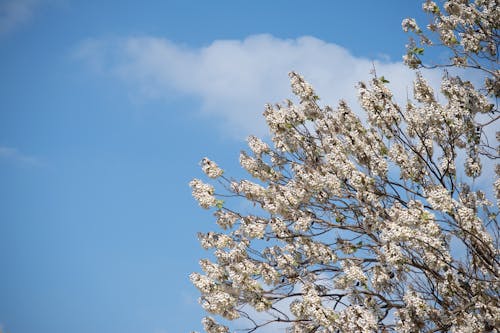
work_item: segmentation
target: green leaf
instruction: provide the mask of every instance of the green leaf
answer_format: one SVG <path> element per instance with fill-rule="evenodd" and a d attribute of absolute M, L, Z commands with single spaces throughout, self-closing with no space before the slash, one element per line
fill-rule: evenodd
<path fill-rule="evenodd" d="M 424 54 L 424 50 L 423 48 L 416 47 L 413 51 L 415 54 L 422 55 Z"/>
<path fill-rule="evenodd" d="M 222 209 L 223 208 L 224 200 L 222 200 L 218 199 L 217 201 L 216 199 L 216 203 L 215 205 L 218 209 Z"/>
<path fill-rule="evenodd" d="M 389 83 L 391 81 L 387 80 L 384 76 L 381 76 L 380 81 L 385 84 L 385 83 Z"/>

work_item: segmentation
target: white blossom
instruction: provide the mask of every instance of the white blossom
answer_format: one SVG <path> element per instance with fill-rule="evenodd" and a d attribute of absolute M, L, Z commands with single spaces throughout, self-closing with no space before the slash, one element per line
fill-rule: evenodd
<path fill-rule="evenodd" d="M 189 184 L 192 189 L 192 193 L 193 197 L 197 200 L 200 206 L 204 208 L 208 208 L 216 204 L 216 199 L 213 195 L 214 193 L 214 189 L 211 185 L 204 183 L 198 179 L 193 179 Z"/>
<path fill-rule="evenodd" d="M 403 31 L 407 32 L 412 31 L 418 32 L 420 29 L 418 26 L 418 25 L 415 20 L 411 18 L 407 18 L 402 21 L 402 25 Z"/>
<path fill-rule="evenodd" d="M 203 326 L 206 332 L 209 333 L 228 333 L 229 329 L 225 326 L 217 323 L 215 321 L 212 317 L 205 317 L 202 321 Z"/>
<path fill-rule="evenodd" d="M 203 172 L 209 177 L 211 178 L 215 178 L 219 177 L 223 174 L 223 170 L 219 168 L 217 164 L 207 158 L 203 158 L 201 162 Z"/>

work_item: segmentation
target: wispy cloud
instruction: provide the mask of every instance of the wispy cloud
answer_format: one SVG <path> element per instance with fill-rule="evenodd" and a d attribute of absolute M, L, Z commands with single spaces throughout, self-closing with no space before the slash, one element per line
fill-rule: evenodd
<path fill-rule="evenodd" d="M 18 149 L 4 146 L 0 146 L 0 160 L 4 160 L 22 164 L 22 165 L 37 166 L 42 165 L 41 161 L 37 158 L 33 156 L 28 155 L 21 153 Z"/>
<path fill-rule="evenodd" d="M 36 9 L 44 1 L 40 0 L 7 0 L 0 3 L 0 35 L 4 35 L 12 31 L 32 18 Z"/>
<path fill-rule="evenodd" d="M 243 40 L 218 40 L 205 47 L 191 48 L 161 38 L 147 37 L 138 37 L 110 40 L 90 39 L 81 43 L 76 52 L 77 57 L 88 62 L 96 69 L 103 73 L 110 74 L 132 83 L 135 90 L 148 97 L 160 97 L 173 94 L 181 94 L 201 100 L 201 111 L 220 120 L 221 127 L 238 136 L 251 134 L 266 134 L 265 124 L 261 116 L 265 103 L 281 101 L 291 95 L 287 73 L 293 69 L 302 74 L 316 89 L 323 102 L 335 105 L 341 97 L 356 107 L 357 101 L 355 85 L 361 80 L 368 80 L 374 65 L 378 75 L 383 75 L 390 80 L 396 94 L 403 102 L 411 89 L 411 83 L 415 74 L 398 61 L 374 60 L 355 56 L 341 46 L 323 41 L 313 37 L 302 37 L 295 39 L 280 39 L 267 34 L 251 36 Z"/>

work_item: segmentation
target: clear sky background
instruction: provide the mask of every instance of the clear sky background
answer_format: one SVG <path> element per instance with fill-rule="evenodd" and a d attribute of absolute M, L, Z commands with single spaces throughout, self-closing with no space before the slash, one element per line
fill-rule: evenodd
<path fill-rule="evenodd" d="M 374 61 L 378 73 L 389 79 L 400 99 L 404 99 L 411 75 L 400 63 L 407 37 L 401 30 L 401 20 L 410 15 L 422 18 L 419 0 L 354 1 L 233 1 L 0 0 L 0 327 L 11 333 L 170 333 L 200 330 L 203 313 L 197 302 L 198 293 L 187 278 L 206 254 L 199 246 L 195 233 L 216 227 L 210 213 L 196 206 L 187 183 L 194 177 L 202 177 L 198 163 L 205 155 L 215 160 L 231 174 L 242 175 L 236 161 L 248 134 L 267 135 L 261 115 L 264 104 L 291 97 L 287 73 L 296 69 L 314 84 L 323 101 L 334 104 L 342 97 L 355 104 L 355 82 L 368 78 Z"/>

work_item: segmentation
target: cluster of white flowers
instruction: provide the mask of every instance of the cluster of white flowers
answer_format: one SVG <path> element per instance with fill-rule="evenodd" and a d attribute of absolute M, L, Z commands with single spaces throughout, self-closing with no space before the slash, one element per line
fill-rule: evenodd
<path fill-rule="evenodd" d="M 225 230 L 227 229 L 231 229 L 235 223 L 239 220 L 239 216 L 236 214 L 232 212 L 223 210 L 217 210 L 215 213 L 216 218 L 217 218 L 216 222 L 221 228 Z"/>
<path fill-rule="evenodd" d="M 242 167 L 246 170 L 254 177 L 264 181 L 269 180 L 275 180 L 280 178 L 280 174 L 268 165 L 262 161 L 262 159 L 250 157 L 244 151 L 240 155 L 240 163 Z"/>
<path fill-rule="evenodd" d="M 259 157 L 263 154 L 271 152 L 270 151 L 270 147 L 264 142 L 260 139 L 254 136 L 249 136 L 247 139 L 249 147 L 255 155 Z"/>
<path fill-rule="evenodd" d="M 295 331 L 301 332 L 305 332 L 315 326 L 324 328 L 325 333 L 328 331 L 333 332 L 338 326 L 338 316 L 335 312 L 324 305 L 316 287 L 308 283 L 303 288 L 303 296 L 302 300 L 294 300 L 290 305 L 290 310 L 292 314 L 304 321 L 310 321 L 309 325 L 303 325 L 299 322 L 294 328 Z"/>
<path fill-rule="evenodd" d="M 231 183 L 231 188 L 234 193 L 240 194 L 244 195 L 247 199 L 254 201 L 262 201 L 266 196 L 267 192 L 265 188 L 258 184 L 251 182 L 247 180 L 244 180 L 238 183 L 234 182 Z"/>
<path fill-rule="evenodd" d="M 495 196 L 497 199 L 497 206 L 500 206 L 500 175 L 497 174 L 497 178 L 494 183 L 494 186 Z"/>
<path fill-rule="evenodd" d="M 214 196 L 214 187 L 211 185 L 205 183 L 198 179 L 193 179 L 189 184 L 192 189 L 193 196 L 198 202 L 200 206 L 207 209 L 212 206 L 216 205 L 216 199 Z"/>
<path fill-rule="evenodd" d="M 373 287 L 376 291 L 390 291 L 391 285 L 391 281 L 390 283 L 391 277 L 390 272 L 386 272 L 388 270 L 379 265 L 376 265 L 372 270 L 372 274 L 371 283 Z"/>
<path fill-rule="evenodd" d="M 375 78 L 372 82 L 371 89 L 369 89 L 364 83 L 360 83 L 358 91 L 360 103 L 363 108 L 367 113 L 370 124 L 375 127 L 382 129 L 387 137 L 392 137 L 394 129 L 394 127 L 400 124 L 402 114 L 398 105 L 392 101 L 392 92 L 387 87 L 382 79 Z"/>
<path fill-rule="evenodd" d="M 307 82 L 306 82 L 302 76 L 294 72 L 290 72 L 290 74 L 289 74 L 292 90 L 292 92 L 303 100 L 311 99 L 315 97 L 315 93 L 311 85 Z"/>
<path fill-rule="evenodd" d="M 234 243 L 233 239 L 229 236 L 225 234 L 217 233 L 213 232 L 209 232 L 205 234 L 199 233 L 198 237 L 203 248 L 207 249 L 214 248 L 219 249 L 229 247 L 234 247 Z"/>
<path fill-rule="evenodd" d="M 420 157 L 426 155 L 419 154 L 415 152 L 419 152 L 416 147 L 409 151 L 401 144 L 395 142 L 389 150 L 388 154 L 390 159 L 399 167 L 400 171 L 400 177 L 405 180 L 409 180 L 417 182 L 423 182 L 426 176 L 428 176 L 429 172 L 425 167 L 425 161 Z"/>
<path fill-rule="evenodd" d="M 241 229 L 244 235 L 250 238 L 262 239 L 264 237 L 266 226 L 267 228 L 267 220 L 261 219 L 257 217 L 253 216 L 247 216 L 247 217 L 243 219 L 243 223 L 241 227 Z"/>
<path fill-rule="evenodd" d="M 214 162 L 205 157 L 206 158 L 203 158 L 201 162 L 202 170 L 208 177 L 212 178 L 216 178 L 220 177 L 223 173 L 223 170 L 219 168 L 217 164 Z"/>
<path fill-rule="evenodd" d="M 397 322 L 397 328 L 398 332 L 408 333 L 421 331 L 423 327 L 429 311 L 429 307 L 427 303 L 416 293 L 412 290 L 410 290 L 405 293 L 404 297 L 405 307 L 397 310 L 396 312 Z"/>
<path fill-rule="evenodd" d="M 212 317 L 205 317 L 202 321 L 203 326 L 205 331 L 208 333 L 229 333 L 229 328 L 223 325 L 218 324 Z"/>
<path fill-rule="evenodd" d="M 340 312 L 338 321 L 339 323 L 339 327 L 342 332 L 348 332 L 371 333 L 376 332 L 378 327 L 377 323 L 377 319 L 373 312 L 366 308 L 359 305 L 354 305 L 348 307 L 344 310 Z"/>
<path fill-rule="evenodd" d="M 307 216 L 303 216 L 299 217 L 294 225 L 295 230 L 300 231 L 305 231 L 309 230 L 310 227 L 312 222 L 312 218 L 310 216 L 306 215 Z"/>
<path fill-rule="evenodd" d="M 300 244 L 300 248 L 304 251 L 303 252 L 312 263 L 325 264 L 330 264 L 337 261 L 337 256 L 332 250 L 332 249 L 323 243 L 314 241 L 306 237 L 301 238 L 296 242 Z"/>
<path fill-rule="evenodd" d="M 472 177 L 478 177 L 481 173 L 482 167 L 481 162 L 479 159 L 470 157 L 466 159 L 465 166 L 465 171 L 467 176 Z"/>
<path fill-rule="evenodd" d="M 290 73 L 291 88 L 299 102 L 287 100 L 280 104 L 266 106 L 264 115 L 272 136 L 266 141 L 253 136 L 248 137 L 249 150 L 240 154 L 240 163 L 251 179 L 228 179 L 216 163 L 204 158 L 201 168 L 208 177 L 217 179 L 218 189 L 197 179 L 190 183 L 195 198 L 203 208 L 213 208 L 216 222 L 223 231 L 198 234 L 202 247 L 211 250 L 213 258 L 199 261 L 203 273 L 194 273 L 189 277 L 201 293 L 200 302 L 206 311 L 229 320 L 250 317 L 250 332 L 273 323 L 288 324 L 291 332 L 474 332 L 491 331 L 499 325 L 498 287 L 500 283 L 499 238 L 500 166 L 496 167 L 491 191 L 482 177 L 492 171 L 485 159 L 499 160 L 500 148 L 492 146 L 491 129 L 498 124 L 499 114 L 493 99 L 498 97 L 500 89 L 497 54 L 500 10 L 495 0 L 446 0 L 442 6 L 427 0 L 422 7 L 434 18 L 427 29 L 438 37 L 427 36 L 413 19 L 403 20 L 402 29 L 419 37 L 409 43 L 405 60 L 411 68 L 427 67 L 423 62 L 424 47 L 442 44 L 451 52 L 449 66 L 478 71 L 486 78 L 484 88 L 445 72 L 438 96 L 420 72 L 416 74 L 413 91 L 404 107 L 396 103 L 386 78 L 376 76 L 367 84 L 358 84 L 359 102 L 367 117 L 361 118 L 342 100 L 337 107 L 321 106 L 312 86 L 295 72 Z M 203 322 L 206 332 L 226 333 L 229 329 L 208 316 Z M 265 316 L 254 318 L 248 313 L 248 309 L 268 312 Z M 235 205 L 235 197 L 247 201 L 249 205 Z M 498 199 L 496 205 L 490 202 L 492 194 Z"/>
<path fill-rule="evenodd" d="M 427 27 L 430 32 L 436 34 L 440 42 L 451 51 L 450 55 L 451 65 L 462 67 L 483 67 L 486 60 L 498 65 L 498 23 L 500 19 L 500 9 L 497 0 L 477 0 L 473 1 L 451 0 L 443 1 L 442 10 L 435 1 L 426 0 L 422 9 L 432 15 L 432 21 Z M 409 19 L 403 22 L 403 29 L 415 33 L 423 46 L 439 43 L 432 42 L 433 38 L 420 29 L 414 20 Z M 422 65 L 421 57 L 424 49 L 417 47 L 414 42 L 407 45 L 408 51 L 405 60 L 413 60 L 408 63 L 412 68 L 417 68 Z M 493 74 L 494 80 L 498 85 L 499 77 L 498 72 Z M 491 79 L 487 74 L 485 82 Z"/>
<path fill-rule="evenodd" d="M 427 200 L 434 210 L 438 210 L 444 212 L 451 212 L 454 207 L 454 201 L 448 189 L 438 185 L 436 185 L 427 190 Z"/>
<path fill-rule="evenodd" d="M 422 203 L 419 201 L 410 200 L 407 205 L 407 208 L 398 203 L 394 204 L 388 212 L 389 219 L 385 221 L 382 228 L 381 240 L 387 245 L 383 248 L 389 252 L 384 254 L 398 267 L 404 262 L 400 256 L 400 250 L 396 257 L 390 252 L 396 248 L 392 244 L 398 244 L 399 248 L 404 247 L 406 252 L 417 254 L 425 261 L 428 266 L 437 271 L 446 267 L 451 259 L 448 248 L 443 245 L 444 236 L 439 226 L 436 222 L 433 214 L 425 210 Z"/>
<path fill-rule="evenodd" d="M 361 283 L 366 284 L 367 278 L 360 266 L 358 266 L 355 262 L 345 260 L 341 262 L 342 269 L 346 275 L 340 277 L 336 282 L 336 286 L 343 289 L 350 286 Z"/>
<path fill-rule="evenodd" d="M 412 290 L 410 290 L 405 293 L 404 297 L 404 301 L 407 307 L 407 310 L 410 310 L 415 316 L 419 317 L 423 317 L 427 314 L 429 306 L 419 295 Z"/>
<path fill-rule="evenodd" d="M 481 321 L 478 317 L 474 315 L 469 313 L 465 313 L 462 317 L 457 318 L 450 330 L 453 333 L 467 333 L 486 332 L 485 328 Z"/>
<path fill-rule="evenodd" d="M 215 289 L 216 289 L 216 286 L 212 279 L 211 279 L 207 276 L 201 275 L 197 273 L 193 273 L 189 276 L 191 281 L 201 292 L 205 294 L 210 293 Z"/>
<path fill-rule="evenodd" d="M 412 31 L 417 32 L 421 31 L 421 30 L 415 20 L 416 19 L 411 18 L 407 18 L 402 21 L 402 27 L 403 31 L 407 32 Z"/>

